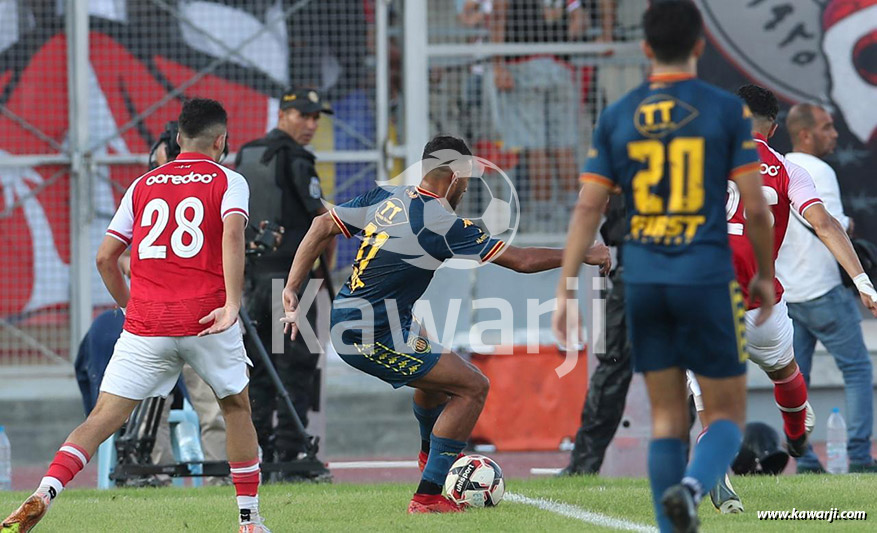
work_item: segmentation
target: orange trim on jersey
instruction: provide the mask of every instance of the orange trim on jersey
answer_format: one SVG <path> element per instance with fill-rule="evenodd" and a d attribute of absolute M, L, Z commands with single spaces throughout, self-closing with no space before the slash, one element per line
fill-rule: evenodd
<path fill-rule="evenodd" d="M 422 188 L 418 186 L 414 187 L 418 193 L 434 198 L 440 198 L 440 196 L 432 192 Z"/>
<path fill-rule="evenodd" d="M 616 186 L 615 182 L 608 178 L 599 174 L 586 172 L 581 174 L 579 180 L 582 183 L 595 183 L 603 186 L 611 190 L 615 190 Z"/>
<path fill-rule="evenodd" d="M 666 73 L 653 74 L 647 79 L 651 82 L 671 82 L 682 81 L 695 78 L 694 74 L 683 72 L 670 72 Z"/>
<path fill-rule="evenodd" d="M 488 262 L 495 257 L 504 246 L 506 244 L 502 241 L 498 241 L 491 249 L 482 259 L 482 262 Z"/>
<path fill-rule="evenodd" d="M 346 226 L 341 220 L 336 213 L 334 208 L 328 212 L 334 222 L 345 236 L 347 238 L 351 238 L 352 234 L 349 231 Z"/>
<path fill-rule="evenodd" d="M 131 244 L 131 240 L 125 236 L 111 229 L 107 229 L 106 235 L 110 236 L 119 240 L 124 244 L 129 245 Z"/>
<path fill-rule="evenodd" d="M 739 176 L 748 172 L 753 171 L 758 171 L 762 162 L 752 162 L 737 167 L 732 170 L 729 176 L 729 179 L 735 179 Z"/>

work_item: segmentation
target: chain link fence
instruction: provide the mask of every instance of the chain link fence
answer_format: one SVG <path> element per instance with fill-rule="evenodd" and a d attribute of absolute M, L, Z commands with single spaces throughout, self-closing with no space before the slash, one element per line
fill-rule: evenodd
<path fill-rule="evenodd" d="M 147 155 L 168 121 L 175 120 L 185 99 L 196 95 L 221 100 L 229 112 L 229 136 L 232 149 L 263 135 L 276 124 L 279 91 L 290 84 L 319 88 L 337 113 L 323 119 L 312 146 L 321 162 L 318 169 L 327 199 L 343 199 L 371 187 L 379 172 L 375 95 L 374 1 L 304 0 L 201 1 L 197 0 L 92 0 L 88 1 L 0 0 L 0 183 L 3 191 L 0 224 L 3 239 L 0 286 L 0 365 L 67 363 L 79 340 L 91 318 L 86 310 L 99 311 L 113 304 L 92 263 L 105 229 L 125 189 L 146 170 Z M 77 20 L 86 21 L 85 32 L 77 30 Z"/>
<path fill-rule="evenodd" d="M 514 181 L 521 203 L 521 234 L 556 238 L 564 233 L 578 192 L 578 173 L 583 164 L 595 120 L 605 105 L 642 82 L 646 60 L 638 50 L 639 21 L 648 1 L 552 0 L 432 0 L 428 1 L 429 113 L 431 133 L 456 132 L 468 138 L 475 153 L 501 166 Z"/>
<path fill-rule="evenodd" d="M 313 144 L 325 198 L 339 204 L 402 172 L 404 158 L 414 159 L 427 135 L 442 132 L 465 136 L 478 155 L 494 162 L 511 176 L 520 196 L 523 232 L 559 239 L 565 229 L 592 126 L 602 107 L 642 80 L 643 60 L 636 49 L 638 21 L 647 0 L 428 0 L 420 3 L 391 0 L 0 0 L 0 230 L 4 244 L 0 252 L 0 365 L 68 364 L 94 313 L 113 305 L 92 263 L 96 249 L 125 189 L 146 170 L 147 155 L 168 121 L 175 120 L 186 97 L 201 96 L 221 100 L 228 110 L 231 150 L 266 133 L 276 122 L 279 92 L 289 84 L 320 88 L 336 114 L 323 117 Z M 340 243 L 335 272 L 343 277 L 355 253 L 356 242 Z M 411 98 L 410 83 L 426 65 L 429 98 Z M 483 198 L 475 194 L 462 209 L 476 211 Z M 412 15 L 422 16 L 426 23 L 406 26 Z M 411 45 L 425 36 L 426 48 Z"/>

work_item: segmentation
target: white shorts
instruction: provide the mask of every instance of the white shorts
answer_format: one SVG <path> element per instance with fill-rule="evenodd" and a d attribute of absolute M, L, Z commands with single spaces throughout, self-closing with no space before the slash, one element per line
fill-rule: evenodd
<path fill-rule="evenodd" d="M 746 312 L 745 317 L 747 347 L 751 360 L 758 365 L 766 372 L 771 372 L 783 368 L 794 360 L 793 339 L 793 324 L 789 316 L 785 300 L 781 298 L 775 306 L 768 320 L 760 326 L 755 327 L 755 319 L 759 311 L 757 308 Z"/>
<path fill-rule="evenodd" d="M 211 387 L 218 398 L 240 393 L 248 383 L 247 366 L 250 362 L 246 355 L 240 326 L 236 323 L 226 331 L 206 336 L 164 337 L 139 336 L 124 330 L 115 345 L 114 352 L 104 374 L 100 390 L 128 399 L 139 400 L 155 396 L 167 396 L 178 380 L 183 364 L 188 363 L 203 380 Z"/>

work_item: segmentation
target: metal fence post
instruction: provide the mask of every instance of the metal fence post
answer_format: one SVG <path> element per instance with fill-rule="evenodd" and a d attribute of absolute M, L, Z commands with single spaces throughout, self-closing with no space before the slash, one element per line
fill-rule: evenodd
<path fill-rule="evenodd" d="M 92 255 L 89 235 L 92 203 L 89 164 L 90 156 L 86 153 L 89 137 L 89 75 L 90 71 L 89 52 L 89 17 L 87 1 L 66 0 L 67 55 L 68 65 L 68 99 L 69 115 L 68 136 L 71 159 L 70 178 L 70 212 L 71 252 L 70 275 L 70 362 L 75 359 L 79 343 L 87 331 L 91 321 L 92 309 L 91 279 Z"/>
<path fill-rule="evenodd" d="M 386 149 L 389 141 L 389 67 L 388 0 L 378 0 L 375 5 L 375 45 L 376 73 L 375 77 L 376 113 L 376 146 L 381 155 L 381 160 L 377 165 L 377 179 L 381 182 L 386 181 L 388 172 L 392 161 Z"/>
<path fill-rule="evenodd" d="M 404 8 L 404 82 L 405 128 L 406 166 L 410 166 L 420 160 L 422 149 L 429 138 L 429 90 L 428 86 L 429 58 L 427 54 L 428 35 L 428 16 L 425 2 L 406 2 Z"/>

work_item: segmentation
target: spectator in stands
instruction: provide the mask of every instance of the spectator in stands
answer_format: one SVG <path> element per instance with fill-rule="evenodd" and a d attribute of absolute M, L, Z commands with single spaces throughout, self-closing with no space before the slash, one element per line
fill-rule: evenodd
<path fill-rule="evenodd" d="M 627 42 L 638 41 L 643 38 L 641 22 L 642 14 L 648 6 L 648 0 L 588 0 L 595 18 L 593 25 L 599 30 L 594 37 L 597 42 Z M 643 72 L 644 66 L 638 53 L 631 57 L 610 57 L 600 63 L 596 76 L 597 84 L 597 98 L 601 99 L 599 109 L 615 101 L 627 92 L 643 82 Z"/>
<path fill-rule="evenodd" d="M 577 168 L 574 150 L 578 143 L 576 119 L 578 106 L 575 87 L 569 66 L 558 56 L 536 55 L 509 57 L 496 56 L 493 60 L 493 78 L 498 94 L 498 121 L 506 149 L 524 149 L 527 160 L 527 175 L 530 185 L 530 212 L 538 220 L 549 220 L 557 211 L 557 199 L 565 206 L 567 198 L 552 198 L 552 177 L 555 171 L 568 197 L 575 198 Z M 493 12 L 490 18 L 491 41 L 498 43 L 553 43 L 579 40 L 583 37 L 587 24 L 579 0 L 493 0 Z"/>
<path fill-rule="evenodd" d="M 801 219 L 794 217 L 790 220 L 785 240 L 777 260 L 777 274 L 784 286 L 789 313 L 794 325 L 794 351 L 799 367 L 808 384 L 816 340 L 820 341 L 832 355 L 843 375 L 845 390 L 850 472 L 877 472 L 877 465 L 871 455 L 871 442 L 873 419 L 873 386 L 872 363 L 863 338 L 860 313 L 854 295 L 842 285 L 837 262 L 830 251 Z M 838 136 L 830 113 L 819 105 L 804 103 L 791 108 L 786 121 L 794 151 L 786 155 L 788 160 L 803 167 L 811 174 L 825 207 L 846 230 L 852 230 L 852 221 L 844 213 L 835 171 L 822 159 L 834 150 Z M 826 472 L 811 449 L 797 461 L 797 472 Z"/>
<path fill-rule="evenodd" d="M 468 75 L 464 75 L 461 98 L 461 124 L 466 136 L 476 142 L 483 140 L 494 140 L 496 136 L 495 129 L 489 114 L 489 106 L 484 105 L 484 81 L 486 62 L 479 59 L 470 65 Z M 488 20 L 492 10 L 493 0 L 456 0 L 457 14 L 457 19 L 461 26 L 472 32 L 467 38 L 467 42 L 482 43 L 488 27 Z"/>

